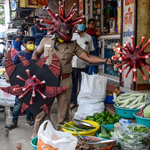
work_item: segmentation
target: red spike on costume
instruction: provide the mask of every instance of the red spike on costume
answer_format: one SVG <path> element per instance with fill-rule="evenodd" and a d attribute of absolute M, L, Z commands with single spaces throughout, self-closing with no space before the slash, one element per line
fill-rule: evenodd
<path fill-rule="evenodd" d="M 72 19 L 73 22 L 75 22 L 81 19 L 85 18 L 84 14 L 83 16 L 75 18 L 76 19 Z"/>
<path fill-rule="evenodd" d="M 39 108 L 43 109 L 47 114 L 49 114 L 49 112 L 48 108 L 46 104 L 45 104 Z"/>
<path fill-rule="evenodd" d="M 41 58 L 35 63 L 40 67 L 43 68 L 44 65 L 49 56 L 45 56 L 47 57 Z"/>
<path fill-rule="evenodd" d="M 146 44 L 145 44 L 143 48 L 141 48 L 141 52 L 145 49 L 150 42 L 150 38 Z"/>
<path fill-rule="evenodd" d="M 72 23 L 72 25 L 79 24 L 77 23 L 82 22 L 82 19 L 81 19 L 77 21 Z"/>
<path fill-rule="evenodd" d="M 131 71 L 131 67 L 130 67 L 127 73 L 124 77 L 127 78 L 130 71 Z"/>
<path fill-rule="evenodd" d="M 132 73 L 134 74 L 133 82 L 136 82 L 137 78 L 136 80 L 136 72 Z"/>
<path fill-rule="evenodd" d="M 50 63 L 49 68 L 57 78 L 59 77 L 61 69 L 60 67 L 60 63 L 56 54 L 53 54 L 53 58 L 51 64 Z"/>
<path fill-rule="evenodd" d="M 150 70 L 142 63 L 141 62 L 141 66 L 143 66 L 148 72 L 150 75 Z"/>
<path fill-rule="evenodd" d="M 46 9 L 50 16 L 54 19 L 55 17 L 55 15 L 49 8 L 48 6 Z"/>
<path fill-rule="evenodd" d="M 20 60 L 23 64 L 24 67 L 26 67 L 30 65 L 30 62 L 24 57 L 18 54 L 17 54 L 20 59 Z"/>
<path fill-rule="evenodd" d="M 118 65 L 115 65 L 114 68 L 117 68 L 127 63 L 128 62 L 124 62 Z"/>
<path fill-rule="evenodd" d="M 65 90 L 66 90 L 67 87 L 66 86 L 64 87 L 54 87 L 46 86 L 46 88 L 45 93 L 46 97 L 51 98 L 49 97 L 54 97 L 59 94 L 60 94 Z"/>
<path fill-rule="evenodd" d="M 21 107 L 21 113 L 22 113 L 27 109 L 30 107 L 24 103 L 23 103 Z"/>
<path fill-rule="evenodd" d="M 15 91 L 12 89 L 16 88 L 20 88 L 20 86 L 18 85 L 13 85 L 15 86 L 4 87 L 0 87 L 1 90 L 7 93 L 18 96 L 22 94 L 22 93 L 21 89 Z"/>
<path fill-rule="evenodd" d="M 143 70 L 141 69 L 143 68 L 139 68 L 143 76 L 143 79 L 146 80 L 147 78 L 144 74 Z"/>
<path fill-rule="evenodd" d="M 142 39 L 141 42 L 141 43 L 139 47 L 141 48 L 143 43 L 145 39 L 145 37 L 140 38 Z"/>
<path fill-rule="evenodd" d="M 122 49 L 127 53 L 128 53 L 128 51 L 117 43 L 116 46 L 121 48 Z"/>
<path fill-rule="evenodd" d="M 120 70 L 120 74 L 121 73 L 130 65 L 127 64 L 124 68 Z"/>
<path fill-rule="evenodd" d="M 33 103 L 33 97 L 31 95 L 30 104 L 31 106 Z"/>
<path fill-rule="evenodd" d="M 69 17 L 73 10 L 76 5 L 76 3 L 74 3 L 73 6 L 69 12 L 66 17 L 67 19 Z"/>
<path fill-rule="evenodd" d="M 63 0 L 63 8 L 62 6 L 63 11 L 62 16 L 65 17 L 65 0 Z"/>
<path fill-rule="evenodd" d="M 132 41 L 132 45 L 133 45 L 132 49 L 135 49 L 134 36 L 131 36 Z"/>

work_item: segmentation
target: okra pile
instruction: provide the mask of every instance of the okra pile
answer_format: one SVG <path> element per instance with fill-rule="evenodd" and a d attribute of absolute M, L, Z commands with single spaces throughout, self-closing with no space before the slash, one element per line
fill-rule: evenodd
<path fill-rule="evenodd" d="M 113 101 L 115 102 L 116 106 L 124 108 L 135 109 L 140 109 L 146 106 L 147 104 L 147 98 L 148 92 L 146 93 L 135 93 L 129 92 L 131 93 L 127 93 L 121 94 L 121 95 L 117 97 L 116 93 L 113 93 L 114 100 Z"/>

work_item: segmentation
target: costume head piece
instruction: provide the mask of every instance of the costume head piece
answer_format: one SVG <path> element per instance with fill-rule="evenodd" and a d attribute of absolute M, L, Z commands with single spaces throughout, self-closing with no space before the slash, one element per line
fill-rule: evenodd
<path fill-rule="evenodd" d="M 39 20 L 41 22 L 47 23 L 47 24 L 51 25 L 52 28 L 41 28 L 41 30 L 51 30 L 50 34 L 55 33 L 57 37 L 58 37 L 65 41 L 65 42 L 69 42 L 71 40 L 72 36 L 73 25 L 78 23 L 82 21 L 82 18 L 84 18 L 84 16 L 78 17 L 74 19 L 72 19 L 74 16 L 77 10 L 78 9 L 74 9 L 76 5 L 75 2 L 73 6 L 67 15 L 65 15 L 65 0 L 63 0 L 63 3 L 59 2 L 59 14 L 54 14 L 48 7 L 44 6 L 44 10 L 45 8 L 49 14 L 52 18 L 52 20 L 36 19 Z"/>

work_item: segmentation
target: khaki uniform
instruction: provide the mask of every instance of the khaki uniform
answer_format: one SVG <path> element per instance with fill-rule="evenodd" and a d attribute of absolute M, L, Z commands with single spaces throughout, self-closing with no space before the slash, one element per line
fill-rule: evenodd
<path fill-rule="evenodd" d="M 44 53 L 44 56 L 49 56 L 46 62 L 47 65 L 51 65 L 50 64 L 52 60 L 52 55 L 55 53 L 57 56 L 60 62 L 61 66 L 61 75 L 59 76 L 63 75 L 68 74 L 72 72 L 72 63 L 71 65 L 72 57 L 75 55 L 80 56 L 84 51 L 79 45 L 74 42 L 66 43 L 61 43 L 57 42 L 56 45 L 56 47 L 60 50 L 55 50 L 53 46 L 55 41 L 54 39 L 48 38 L 44 38 L 41 42 L 37 50 L 36 51 Z M 67 86 L 67 89 L 62 93 L 57 96 L 58 108 L 58 122 L 59 124 L 63 124 L 64 121 L 68 122 L 69 120 L 69 109 L 71 96 L 72 88 L 72 80 L 71 73 L 69 77 L 64 79 L 60 79 L 59 87 L 62 87 Z M 34 137 L 38 135 L 37 134 L 39 127 L 43 121 L 49 118 L 49 117 L 43 110 L 41 113 L 37 115 L 35 122 L 33 134 Z M 49 111 L 53 103 L 53 101 L 52 101 L 49 106 Z"/>

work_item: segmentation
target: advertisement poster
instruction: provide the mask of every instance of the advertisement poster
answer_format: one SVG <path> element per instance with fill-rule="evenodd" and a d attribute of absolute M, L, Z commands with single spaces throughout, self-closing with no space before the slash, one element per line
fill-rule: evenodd
<path fill-rule="evenodd" d="M 34 8 L 43 8 L 44 4 L 46 6 L 48 6 L 48 0 L 21 0 L 20 3 L 20 7 Z"/>
<path fill-rule="evenodd" d="M 117 0 L 118 7 L 117 8 L 117 21 L 118 29 L 118 33 L 121 33 L 121 0 Z"/>
<path fill-rule="evenodd" d="M 122 45 L 126 44 L 126 42 L 129 42 L 132 47 L 132 43 L 131 36 L 134 36 L 134 12 L 135 14 L 134 10 L 135 0 L 123 0 L 123 30 L 122 28 L 123 32 L 123 36 L 122 38 L 123 40 Z M 124 82 L 124 87 L 131 89 L 132 79 L 133 81 L 133 75 L 131 70 L 127 78 L 124 78 L 124 77 L 128 71 L 129 67 L 122 73 L 122 74 Z M 123 68 L 126 66 L 121 67 Z"/>
<path fill-rule="evenodd" d="M 83 15 L 83 10 L 84 4 L 84 0 L 79 0 L 79 16 L 82 15 Z"/>

